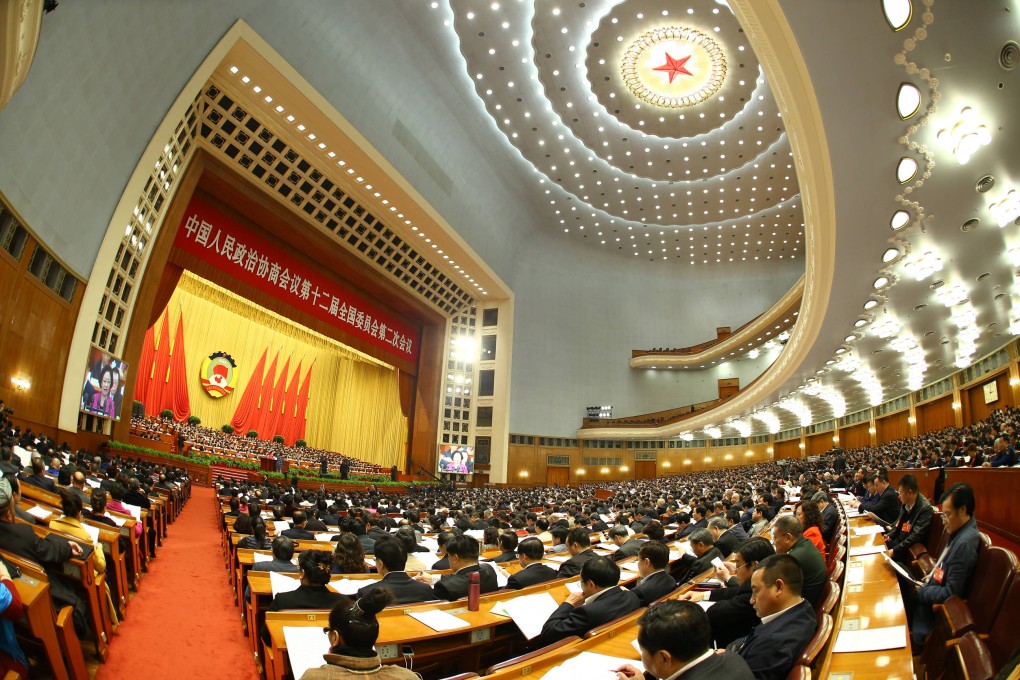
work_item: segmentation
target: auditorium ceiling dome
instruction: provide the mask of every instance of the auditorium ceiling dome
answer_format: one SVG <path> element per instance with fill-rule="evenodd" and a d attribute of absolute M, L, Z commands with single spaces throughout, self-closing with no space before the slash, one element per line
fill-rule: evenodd
<path fill-rule="evenodd" d="M 709 0 L 668 3 L 652 0 L 620 2 L 483 2 L 455 0 L 448 5 L 431 4 L 447 29 L 455 32 L 466 73 L 493 124 L 517 150 L 531 172 L 545 212 L 544 225 L 586 243 L 641 262 L 663 260 L 687 266 L 803 258 L 804 244 L 803 217 L 790 145 L 773 93 L 742 29 L 726 3 Z"/>

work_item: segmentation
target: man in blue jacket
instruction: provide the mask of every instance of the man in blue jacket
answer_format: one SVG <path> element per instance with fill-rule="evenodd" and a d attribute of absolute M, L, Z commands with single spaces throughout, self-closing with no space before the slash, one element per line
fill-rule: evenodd
<path fill-rule="evenodd" d="M 954 595 L 965 596 L 977 562 L 980 543 L 979 533 L 974 516 L 975 498 L 972 488 L 966 483 L 957 483 L 950 487 L 942 497 L 942 507 L 946 529 L 950 535 L 947 546 L 938 559 L 932 572 L 925 577 L 920 588 L 901 579 L 901 588 L 910 625 L 913 648 L 918 651 L 933 628 L 934 620 L 933 605 L 942 603 Z"/>

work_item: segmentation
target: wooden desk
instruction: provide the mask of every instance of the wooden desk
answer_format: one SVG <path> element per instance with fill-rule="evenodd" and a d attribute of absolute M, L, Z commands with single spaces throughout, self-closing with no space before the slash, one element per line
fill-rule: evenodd
<path fill-rule="evenodd" d="M 850 627 L 864 629 L 906 625 L 907 621 L 896 574 L 880 554 L 848 558 L 843 605 L 836 614 L 834 624 L 834 641 L 838 639 L 840 632 Z M 848 653 L 832 653 L 825 662 L 818 677 L 822 680 L 834 680 L 852 675 L 853 680 L 913 680 L 912 654 L 908 631 L 906 648 L 870 652 Z M 882 535 L 854 536 L 853 528 L 873 524 L 870 520 L 857 517 L 849 520 L 849 536 L 848 549 L 882 543 Z M 856 580 L 852 576 L 862 570 L 862 578 Z"/>

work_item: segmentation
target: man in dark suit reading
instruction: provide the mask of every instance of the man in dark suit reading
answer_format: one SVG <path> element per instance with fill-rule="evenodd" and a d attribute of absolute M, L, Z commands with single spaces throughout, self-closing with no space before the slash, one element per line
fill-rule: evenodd
<path fill-rule="evenodd" d="M 619 566 L 608 557 L 598 556 L 585 562 L 581 568 L 581 593 L 572 593 L 549 617 L 542 629 L 541 644 L 546 645 L 574 635 L 582 636 L 590 630 L 639 609 L 641 605 L 635 594 L 619 586 L 620 572 Z"/>
<path fill-rule="evenodd" d="M 556 570 L 540 562 L 544 554 L 544 545 L 537 538 L 527 538 L 519 544 L 517 550 L 519 562 L 522 569 L 509 577 L 506 589 L 521 589 L 533 585 L 556 579 L 558 575 Z"/>
<path fill-rule="evenodd" d="M 635 538 L 631 538 L 627 527 L 618 523 L 612 527 L 608 533 L 609 540 L 619 548 L 612 554 L 614 561 L 619 561 L 625 558 L 637 555 L 645 539 Z"/>
<path fill-rule="evenodd" d="M 638 619 L 639 630 L 637 639 L 645 672 L 644 678 L 666 679 L 680 676 L 684 680 L 715 680 L 720 677 L 729 680 L 750 680 L 754 677 L 746 662 L 739 655 L 729 652 L 717 653 L 712 649 L 708 623 L 704 610 L 699 606 L 690 602 L 671 600 L 654 605 Z M 642 680 L 641 671 L 628 664 L 615 669 L 618 680 Z"/>
<path fill-rule="evenodd" d="M 583 528 L 576 528 L 569 531 L 565 540 L 567 548 L 572 557 L 561 565 L 558 571 L 559 578 L 567 578 L 580 573 L 582 565 L 598 555 L 590 548 L 590 542 L 588 531 Z"/>
<path fill-rule="evenodd" d="M 650 540 L 642 546 L 638 555 L 638 572 L 641 578 L 631 590 L 639 599 L 642 606 L 647 606 L 661 597 L 674 591 L 677 587 L 676 581 L 667 573 L 666 569 L 669 563 L 669 548 L 664 544 Z"/>
<path fill-rule="evenodd" d="M 432 586 L 437 598 L 452 601 L 468 596 L 470 573 L 479 572 L 481 595 L 498 589 L 496 574 L 491 565 L 478 563 L 479 553 L 478 540 L 466 535 L 452 537 L 446 546 L 446 554 L 453 574 L 444 575 Z"/>
<path fill-rule="evenodd" d="M 394 602 L 398 604 L 427 601 L 437 599 L 431 586 L 412 579 L 404 570 L 406 565 L 407 555 L 403 545 L 399 540 L 392 538 L 387 538 L 377 542 L 375 548 L 376 567 L 382 580 L 359 589 L 357 594 L 359 598 L 380 587 L 385 587 L 391 590 L 395 597 Z"/>
<path fill-rule="evenodd" d="M 747 637 L 730 645 L 747 663 L 757 680 L 783 680 L 789 674 L 805 647 L 815 634 L 817 627 L 817 619 L 812 605 L 800 595 L 803 578 L 798 561 L 788 555 L 775 555 L 762 560 L 753 572 L 751 581 L 752 595 L 751 602 L 762 623 L 751 631 Z"/>

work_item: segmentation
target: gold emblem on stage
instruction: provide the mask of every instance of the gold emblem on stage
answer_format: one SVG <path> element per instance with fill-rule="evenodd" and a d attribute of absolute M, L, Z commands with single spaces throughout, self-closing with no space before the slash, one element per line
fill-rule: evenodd
<path fill-rule="evenodd" d="M 236 364 L 230 355 L 224 352 L 215 352 L 203 360 L 200 372 L 201 384 L 208 394 L 215 398 L 227 396 L 234 390 L 237 378 Z"/>

